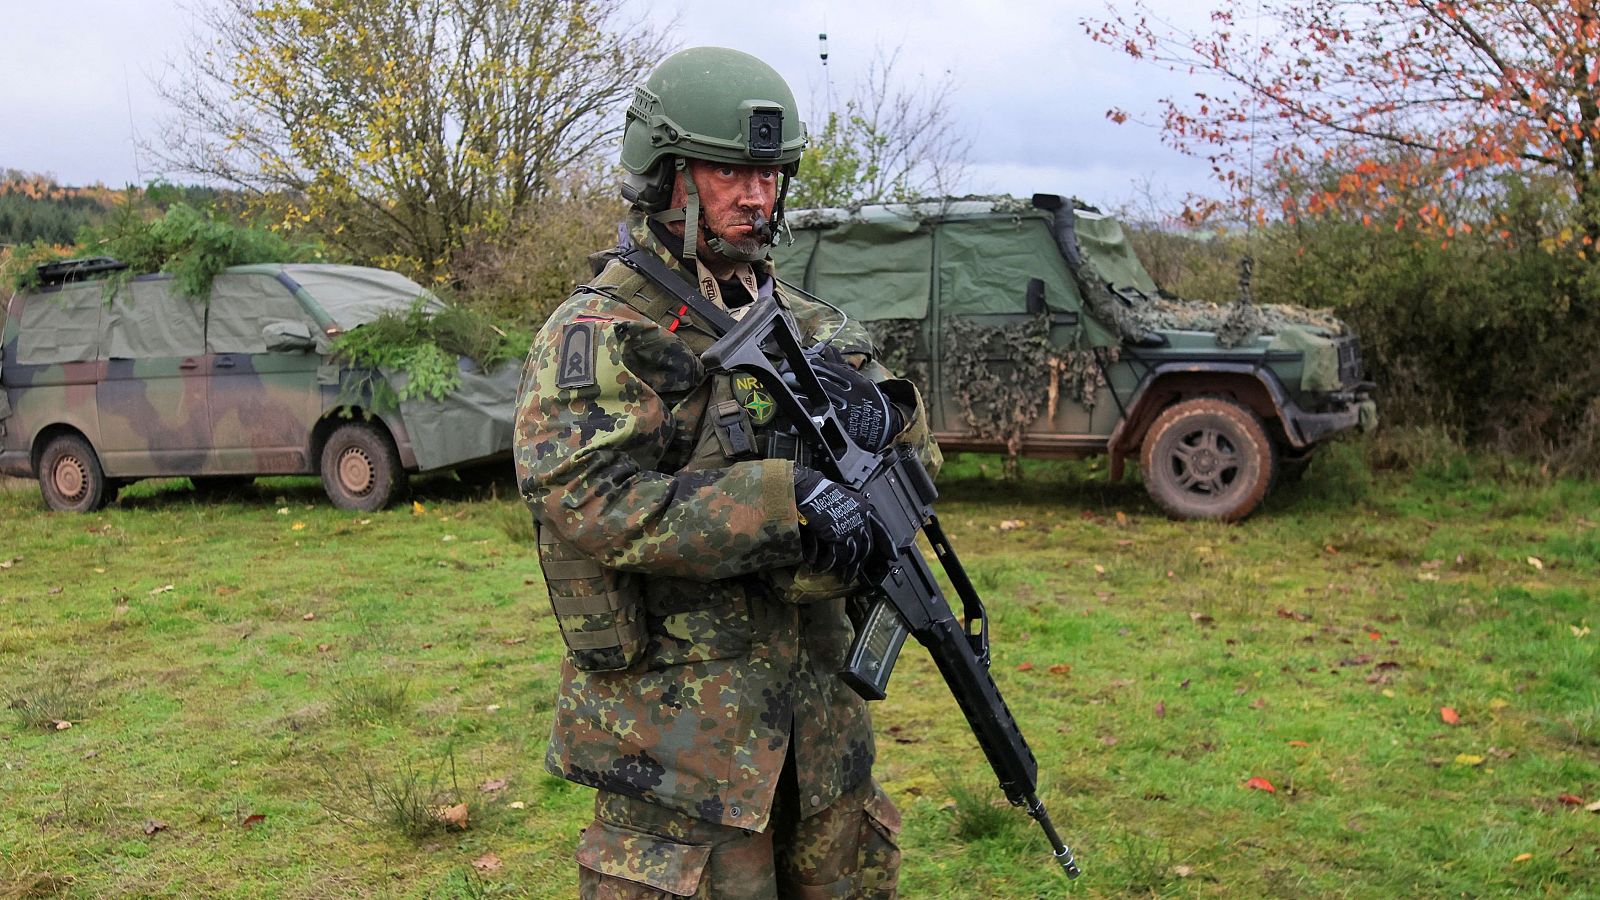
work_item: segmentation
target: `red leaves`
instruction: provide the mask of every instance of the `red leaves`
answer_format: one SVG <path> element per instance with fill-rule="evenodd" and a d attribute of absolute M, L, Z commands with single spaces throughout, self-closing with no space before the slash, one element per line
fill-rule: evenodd
<path fill-rule="evenodd" d="M 1460 718 L 1456 710 L 1450 707 L 1441 707 L 1439 711 L 1440 719 L 1446 724 L 1454 726 L 1459 724 Z"/>
<path fill-rule="evenodd" d="M 1268 780 L 1262 777 L 1256 776 L 1250 778 L 1243 783 L 1245 787 L 1251 789 L 1264 791 L 1270 793 L 1276 793 L 1276 787 Z"/>
<path fill-rule="evenodd" d="M 1560 803 L 1571 806 L 1582 806 L 1585 802 L 1583 798 L 1572 794 L 1561 794 L 1556 798 Z"/>

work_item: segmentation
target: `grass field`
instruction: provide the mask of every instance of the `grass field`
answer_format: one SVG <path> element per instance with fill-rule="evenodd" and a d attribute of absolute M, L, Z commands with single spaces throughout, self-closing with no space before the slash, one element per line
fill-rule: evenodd
<path fill-rule="evenodd" d="M 1038 831 L 1022 812 L 990 804 L 999 794 L 949 695 L 916 647 L 908 647 L 877 717 L 880 779 L 905 815 L 902 895 L 909 898 L 1121 896 L 1600 896 L 1600 771 L 1600 531 L 1600 487 L 1447 454 L 1405 472 L 1369 473 L 1360 447 L 1337 446 L 1250 521 L 1234 527 L 1165 521 L 1135 483 L 1107 486 L 1097 465 L 1028 463 L 1023 484 L 999 482 L 995 459 L 960 457 L 941 479 L 941 518 L 992 610 L 996 677 L 1040 760 L 1044 796 L 1086 873 L 1074 884 L 1061 878 Z M 522 507 L 437 478 L 417 485 L 417 504 L 365 516 L 333 510 L 310 480 L 267 481 L 234 500 L 203 506 L 182 481 L 136 485 L 110 510 L 84 517 L 46 514 L 31 483 L 0 489 L 0 896 L 574 897 L 573 840 L 590 815 L 590 793 L 541 772 L 560 644 L 545 610 Z M 434 813 L 465 803 L 465 829 L 445 829 Z"/>

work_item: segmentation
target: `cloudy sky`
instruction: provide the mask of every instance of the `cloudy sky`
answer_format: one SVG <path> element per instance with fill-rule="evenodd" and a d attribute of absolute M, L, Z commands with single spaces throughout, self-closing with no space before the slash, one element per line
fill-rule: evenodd
<path fill-rule="evenodd" d="M 897 73 L 905 87 L 949 73 L 955 85 L 953 118 L 973 139 L 966 191 L 1029 194 L 1036 191 L 1068 193 L 1110 206 L 1129 200 L 1146 184 L 1161 198 L 1208 190 L 1207 166 L 1162 146 L 1156 128 L 1135 122 L 1115 126 L 1103 114 L 1113 105 L 1153 118 L 1158 97 L 1192 91 L 1181 78 L 1152 66 L 1137 64 L 1085 37 L 1079 21 L 1104 12 L 1102 0 L 926 0 L 910 2 L 812 0 L 759 4 L 738 0 L 630 0 L 659 21 L 676 20 L 674 36 L 680 45 L 713 44 L 746 50 L 772 63 L 792 85 L 806 115 L 827 96 L 829 81 L 835 98 L 847 94 L 875 52 L 901 50 Z M 152 85 L 195 32 L 187 8 L 204 1 L 57 0 L 47 4 L 4 0 L 6 51 L 0 63 L 0 167 L 51 173 L 66 184 L 140 184 L 161 173 L 134 155 L 132 133 L 152 139 L 166 110 Z M 1203 12 L 1180 0 L 1151 0 L 1162 14 L 1191 25 L 1203 22 Z M 819 62 L 817 34 L 829 34 L 829 66 Z"/>

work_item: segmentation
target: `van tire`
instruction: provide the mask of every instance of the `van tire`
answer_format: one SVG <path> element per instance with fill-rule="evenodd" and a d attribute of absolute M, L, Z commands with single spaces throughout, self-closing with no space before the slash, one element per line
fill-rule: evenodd
<path fill-rule="evenodd" d="M 352 422 L 337 426 L 324 444 L 320 458 L 320 472 L 325 491 L 336 507 L 349 510 L 374 511 L 391 505 L 405 485 L 406 478 L 393 443 L 381 429 L 367 422 Z"/>
<path fill-rule="evenodd" d="M 1276 448 L 1258 417 L 1250 410 L 1230 400 L 1216 397 L 1201 397 L 1180 401 L 1162 412 L 1148 430 L 1141 448 L 1141 471 L 1148 494 L 1173 518 L 1239 521 L 1254 512 L 1268 494 L 1276 474 Z"/>
<path fill-rule="evenodd" d="M 97 456 L 88 442 L 80 436 L 68 434 L 56 437 L 48 443 L 41 454 L 37 471 L 44 501 L 51 510 L 86 513 L 101 509 L 116 494 L 104 474 Z"/>

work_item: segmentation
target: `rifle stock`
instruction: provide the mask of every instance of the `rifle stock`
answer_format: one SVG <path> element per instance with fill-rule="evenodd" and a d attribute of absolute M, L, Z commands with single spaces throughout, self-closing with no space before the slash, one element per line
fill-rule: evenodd
<path fill-rule="evenodd" d="M 1058 862 L 1070 878 L 1080 874 L 1069 848 L 1062 842 L 1037 794 L 1037 762 L 989 672 L 988 626 L 983 605 L 943 532 L 932 505 L 938 494 L 931 478 L 912 449 L 897 445 L 875 455 L 854 444 L 829 402 L 810 404 L 787 385 L 777 363 L 786 361 L 804 397 L 827 397 L 784 311 L 772 300 L 763 300 L 750 309 L 733 328 L 701 356 L 708 368 L 754 375 L 771 394 L 809 452 L 808 463 L 828 477 L 861 493 L 879 526 L 878 536 L 885 546 L 863 575 L 877 597 L 856 619 L 857 634 L 840 677 L 868 701 L 884 699 L 896 659 L 907 637 L 913 637 L 928 650 L 978 740 L 1009 802 L 1024 809 L 1043 827 Z M 962 602 L 967 621 L 964 628 L 958 621 L 915 539 L 924 533 Z"/>

